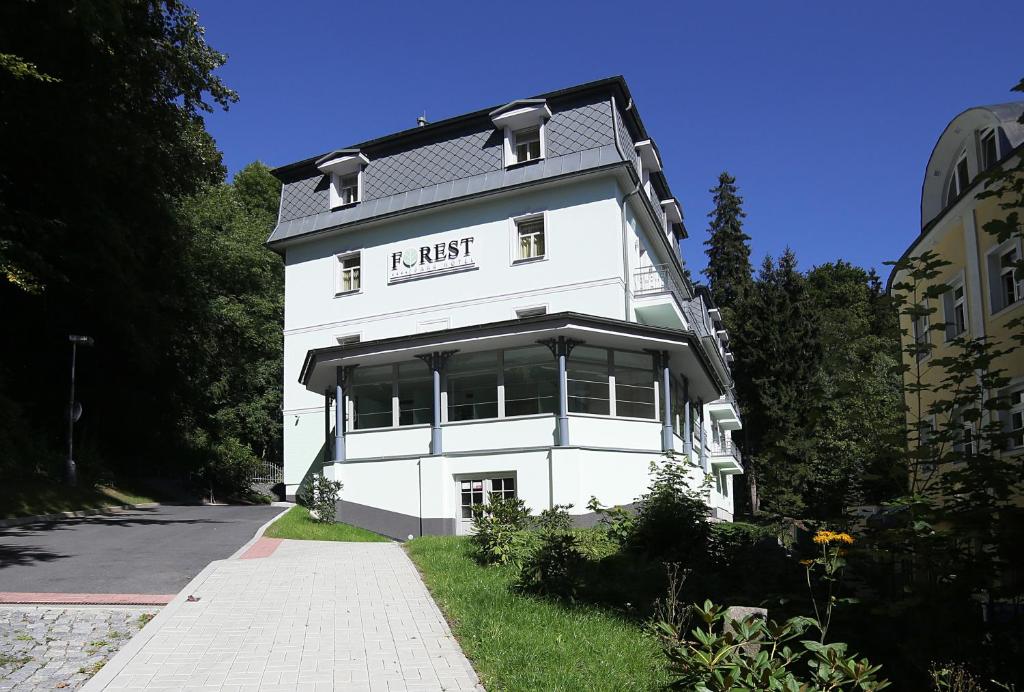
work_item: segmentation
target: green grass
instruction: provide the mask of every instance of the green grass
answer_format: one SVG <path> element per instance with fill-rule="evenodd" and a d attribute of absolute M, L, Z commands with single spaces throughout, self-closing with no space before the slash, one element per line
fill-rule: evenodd
<path fill-rule="evenodd" d="M 152 498 L 126 491 L 122 488 L 83 485 L 71 488 L 54 481 L 29 480 L 0 485 L 0 518 L 7 518 L 51 514 L 62 512 L 83 510 L 152 502 Z"/>
<path fill-rule="evenodd" d="M 513 567 L 482 567 L 473 560 L 468 539 L 457 537 L 423 537 L 405 544 L 410 556 L 422 572 L 429 589 L 447 616 L 455 635 L 488 689 L 515 690 L 649 690 L 662 688 L 669 680 L 657 642 L 635 623 L 595 607 L 567 605 L 515 593 L 509 588 L 517 575 Z"/>
<path fill-rule="evenodd" d="M 340 523 L 321 523 L 310 519 L 308 509 L 301 506 L 295 506 L 276 521 L 265 531 L 264 536 L 272 538 L 354 542 L 390 542 L 389 538 L 352 525 Z"/>

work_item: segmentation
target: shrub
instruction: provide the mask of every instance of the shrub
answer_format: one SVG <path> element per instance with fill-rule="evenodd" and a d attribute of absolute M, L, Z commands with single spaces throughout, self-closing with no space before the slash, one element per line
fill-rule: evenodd
<path fill-rule="evenodd" d="M 635 513 L 627 508 L 620 506 L 606 507 L 601 504 L 596 497 L 592 496 L 587 506 L 589 510 L 600 516 L 599 527 L 607 533 L 608 537 L 620 545 L 625 545 L 632 533 L 635 523 Z"/>
<path fill-rule="evenodd" d="M 486 505 L 474 505 L 473 534 L 471 540 L 476 549 L 477 559 L 484 564 L 498 564 L 519 563 L 524 557 L 527 551 L 528 539 L 526 532 L 530 519 L 530 510 L 525 505 L 524 501 L 518 498 L 493 499 Z"/>
<path fill-rule="evenodd" d="M 566 505 L 555 505 L 549 509 L 542 510 L 540 514 L 534 519 L 533 524 L 536 529 L 543 533 L 546 532 L 567 532 L 571 530 L 573 526 L 572 518 L 569 514 L 568 510 L 572 508 L 572 504 Z"/>
<path fill-rule="evenodd" d="M 343 484 L 338 481 L 331 480 L 320 474 L 313 474 L 306 482 L 304 491 L 300 491 L 302 496 L 303 502 L 308 508 L 310 517 L 314 520 L 323 523 L 334 523 L 336 516 L 336 507 Z"/>
<path fill-rule="evenodd" d="M 581 550 L 577 536 L 570 531 L 552 531 L 541 534 L 538 547 L 530 553 L 522 566 L 516 586 L 519 590 L 526 591 L 541 595 L 563 598 L 575 601 L 583 584 L 583 572 L 587 559 Z"/>
<path fill-rule="evenodd" d="M 648 492 L 639 498 L 636 517 L 624 544 L 631 552 L 639 552 L 660 561 L 690 563 L 695 556 L 702 555 L 706 547 L 710 530 L 708 520 L 709 508 L 705 500 L 707 483 L 700 489 L 691 488 L 690 467 L 684 462 L 670 460 L 659 465 L 652 462 L 651 469 L 653 480 Z"/>
<path fill-rule="evenodd" d="M 663 621 L 656 625 L 671 672 L 675 675 L 673 689 L 720 691 L 739 689 L 764 690 L 837 690 L 841 689 L 880 690 L 890 685 L 879 677 L 880 666 L 871 665 L 868 660 L 848 653 L 846 643 L 824 644 L 809 640 L 800 640 L 809 624 L 808 618 L 792 618 L 781 624 L 754 617 L 726 623 L 726 609 L 706 600 L 703 606 L 692 605 L 691 611 L 697 626 L 686 636 L 677 625 Z"/>

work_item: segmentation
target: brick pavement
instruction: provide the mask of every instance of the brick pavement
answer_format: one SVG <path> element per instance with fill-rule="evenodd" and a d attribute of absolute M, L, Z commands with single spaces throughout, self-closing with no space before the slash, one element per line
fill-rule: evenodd
<path fill-rule="evenodd" d="M 264 557 L 214 561 L 86 686 L 85 690 L 171 689 L 176 690 L 360 690 L 369 691 L 481 689 L 476 676 L 410 560 L 397 543 L 343 543 L 284 540 Z"/>

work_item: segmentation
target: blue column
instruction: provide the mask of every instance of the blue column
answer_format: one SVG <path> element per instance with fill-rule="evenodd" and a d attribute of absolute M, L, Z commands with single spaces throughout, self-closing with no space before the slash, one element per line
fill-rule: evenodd
<path fill-rule="evenodd" d="M 450 350 L 417 355 L 431 370 L 432 376 L 432 419 L 430 453 L 435 456 L 443 453 L 441 418 L 441 377 L 447 361 L 457 350 Z"/>
<path fill-rule="evenodd" d="M 684 416 L 682 436 L 683 440 L 684 453 L 688 459 L 692 452 L 692 433 L 691 410 L 688 389 L 688 379 L 684 375 L 683 382 L 683 394 Z"/>
<path fill-rule="evenodd" d="M 567 411 L 567 360 L 575 346 L 583 343 L 583 341 L 560 336 L 556 338 L 551 338 L 537 341 L 549 348 L 556 360 L 558 369 L 558 408 L 556 428 L 556 446 L 569 446 L 569 429 Z"/>
<path fill-rule="evenodd" d="M 354 366 L 338 366 L 336 370 L 335 403 L 335 420 L 334 463 L 343 463 L 346 458 L 345 438 L 346 410 L 346 391 Z"/>
<path fill-rule="evenodd" d="M 673 439 L 673 428 L 671 398 L 671 377 L 669 363 L 669 356 L 667 351 L 662 351 L 659 359 L 661 368 L 662 390 L 662 445 L 663 451 L 670 452 L 674 450 Z"/>

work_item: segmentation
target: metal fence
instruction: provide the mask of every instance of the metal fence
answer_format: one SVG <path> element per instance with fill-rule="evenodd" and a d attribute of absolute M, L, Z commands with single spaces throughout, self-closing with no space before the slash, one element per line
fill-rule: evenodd
<path fill-rule="evenodd" d="M 731 456 L 737 460 L 742 466 L 742 456 L 739 448 L 730 440 L 724 440 L 717 442 L 712 441 L 709 445 L 710 455 L 715 456 Z"/>
<path fill-rule="evenodd" d="M 253 484 L 274 484 L 283 482 L 283 467 L 268 461 L 261 461 L 253 471 L 250 476 L 250 482 Z"/>

